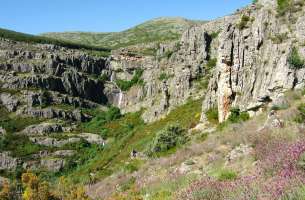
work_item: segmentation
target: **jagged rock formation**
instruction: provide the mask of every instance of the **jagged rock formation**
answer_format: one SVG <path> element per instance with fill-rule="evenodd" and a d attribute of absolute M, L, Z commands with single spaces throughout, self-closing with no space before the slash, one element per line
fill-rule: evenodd
<path fill-rule="evenodd" d="M 260 1 L 255 5 L 249 6 L 230 18 L 224 24 L 224 28 L 221 32 L 219 37 L 218 58 L 217 66 L 210 82 L 207 96 L 204 101 L 203 106 L 203 111 L 213 106 L 217 106 L 219 113 L 219 121 L 222 122 L 228 117 L 231 107 L 238 107 L 253 114 L 261 108 L 264 104 L 281 97 L 282 93 L 290 89 L 299 88 L 304 87 L 305 75 L 305 68 L 294 68 L 288 61 L 293 48 L 297 48 L 301 57 L 305 56 L 302 38 L 304 38 L 304 32 L 300 31 L 304 25 L 303 17 L 304 9 L 302 6 L 295 5 L 298 12 L 289 14 L 289 18 L 293 18 L 296 20 L 293 24 L 286 20 L 285 16 L 278 16 L 276 10 L 276 1 Z M 243 27 L 239 27 L 243 16 L 248 16 L 247 26 Z"/>

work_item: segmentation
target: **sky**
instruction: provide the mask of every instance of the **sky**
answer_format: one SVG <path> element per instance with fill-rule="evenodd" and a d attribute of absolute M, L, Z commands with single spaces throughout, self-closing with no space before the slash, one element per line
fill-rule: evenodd
<path fill-rule="evenodd" d="M 37 34 L 47 32 L 79 31 L 102 32 L 113 32 L 125 30 L 148 20 L 159 17 L 182 17 L 190 19 L 203 20 L 210 20 L 232 13 L 237 9 L 250 4 L 251 0 L 1 0 L 0 9 L 0 27 L 26 33 Z"/>

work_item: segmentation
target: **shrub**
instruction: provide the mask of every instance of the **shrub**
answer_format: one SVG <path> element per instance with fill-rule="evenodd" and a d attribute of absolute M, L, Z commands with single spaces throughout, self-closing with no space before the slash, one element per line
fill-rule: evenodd
<path fill-rule="evenodd" d="M 246 15 L 243 15 L 241 18 L 240 22 L 237 24 L 237 27 L 241 30 L 247 27 L 248 22 L 250 21 L 250 17 Z"/>
<path fill-rule="evenodd" d="M 207 69 L 209 70 L 215 67 L 216 67 L 217 62 L 217 58 L 211 58 L 213 59 L 209 59 L 207 63 Z"/>
<path fill-rule="evenodd" d="M 217 124 L 218 122 L 218 108 L 209 108 L 211 109 L 207 110 L 205 114 L 206 114 L 207 119 L 210 123 Z"/>
<path fill-rule="evenodd" d="M 232 123 L 237 123 L 243 121 L 247 121 L 250 117 L 248 113 L 246 112 L 241 112 L 239 108 L 231 108 L 230 113 L 231 111 L 230 117 L 229 115 L 228 121 Z"/>
<path fill-rule="evenodd" d="M 277 44 L 281 44 L 282 43 L 287 39 L 288 39 L 288 33 L 286 32 L 284 33 L 280 33 L 276 34 L 272 37 L 269 39 L 271 39 L 273 43 Z"/>
<path fill-rule="evenodd" d="M 137 84 L 141 85 L 142 84 L 144 83 L 143 79 L 141 79 L 141 77 L 143 73 L 143 69 L 137 69 L 135 72 L 134 76 L 133 77 L 130 81 L 122 80 L 119 79 L 117 80 L 116 81 L 117 86 L 123 91 L 127 91 L 133 86 Z"/>
<path fill-rule="evenodd" d="M 279 15 L 284 15 L 287 11 L 291 5 L 292 1 L 291 3 L 291 0 L 277 0 L 277 10 Z"/>
<path fill-rule="evenodd" d="M 215 31 L 217 32 L 212 32 L 210 35 L 212 39 L 213 39 L 217 38 L 220 33 L 220 31 Z"/>
<path fill-rule="evenodd" d="M 177 125 L 175 124 L 171 125 L 169 125 L 164 129 L 157 133 L 157 134 L 150 145 L 148 152 L 149 155 L 151 155 L 155 153 L 165 152 L 172 148 L 173 148 L 179 145 L 185 144 L 187 141 L 187 137 L 185 134 L 185 130 L 184 130 Z"/>
<path fill-rule="evenodd" d="M 288 62 L 290 65 L 292 67 L 296 69 L 299 69 L 304 67 L 304 61 L 300 56 L 298 52 L 298 49 L 295 47 L 294 46 L 288 58 Z"/>
<path fill-rule="evenodd" d="M 257 0 L 252 0 L 252 3 L 255 4 L 259 1 Z"/>
<path fill-rule="evenodd" d="M 222 170 L 218 176 L 218 180 L 221 181 L 234 180 L 238 177 L 237 176 L 236 172 L 235 172 L 231 170 L 225 169 L 226 170 Z"/>
<path fill-rule="evenodd" d="M 161 73 L 158 79 L 161 81 L 166 80 L 167 80 L 172 76 L 165 74 L 167 73 Z"/>

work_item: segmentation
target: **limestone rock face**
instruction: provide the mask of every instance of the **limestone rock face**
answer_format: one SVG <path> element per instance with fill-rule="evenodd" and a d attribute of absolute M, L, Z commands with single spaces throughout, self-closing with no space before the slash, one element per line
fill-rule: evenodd
<path fill-rule="evenodd" d="M 59 124 L 47 123 L 41 123 L 43 124 L 33 125 L 29 126 L 22 131 L 22 133 L 23 133 L 30 136 L 40 135 L 41 136 L 52 133 L 57 132 L 61 132 L 63 131 L 63 127 Z"/>
<path fill-rule="evenodd" d="M 297 23 L 283 23 L 284 19 L 276 15 L 276 8 L 272 0 L 267 4 L 262 6 L 251 6 L 242 10 L 237 19 L 226 22 L 225 27 L 221 32 L 219 36 L 219 43 L 217 61 L 217 65 L 215 69 L 214 74 L 210 81 L 207 95 L 203 103 L 203 111 L 204 111 L 214 106 L 218 107 L 220 123 L 226 120 L 230 113 L 230 108 L 234 107 L 238 107 L 243 111 L 255 112 L 264 104 L 274 101 L 286 91 L 292 89 L 304 87 L 305 75 L 305 68 L 294 68 L 288 61 L 293 48 L 297 48 L 301 57 L 305 58 L 304 49 L 299 39 L 305 32 L 300 32 L 303 22 L 298 21 L 302 18 L 303 7 L 300 12 L 293 13 L 293 17 L 297 19 Z M 249 17 L 246 27 L 240 28 L 239 24 L 243 15 Z"/>
<path fill-rule="evenodd" d="M 55 91 L 86 99 L 99 103 L 106 103 L 107 100 L 103 93 L 103 83 L 95 77 L 98 77 L 106 68 L 107 59 L 90 56 L 80 51 L 71 50 L 54 46 L 50 48 L 46 45 L 31 45 L 20 42 L 14 42 L 4 39 L 0 39 L 0 71 L 4 71 L 0 75 L 2 84 L 2 88 L 19 90 L 31 88 L 39 88 L 39 89 Z"/>
<path fill-rule="evenodd" d="M 23 107 L 16 111 L 17 115 L 25 115 L 33 117 L 49 119 L 60 119 L 76 121 L 84 122 L 89 120 L 90 118 L 91 117 L 84 114 L 79 110 L 67 111 L 59 109 L 51 108 L 44 108 L 44 109 L 29 107 Z"/>
<path fill-rule="evenodd" d="M 16 168 L 19 162 L 20 161 L 16 158 L 11 157 L 9 152 L 3 152 L 1 153 L 0 154 L 0 169 L 3 170 L 12 170 Z"/>

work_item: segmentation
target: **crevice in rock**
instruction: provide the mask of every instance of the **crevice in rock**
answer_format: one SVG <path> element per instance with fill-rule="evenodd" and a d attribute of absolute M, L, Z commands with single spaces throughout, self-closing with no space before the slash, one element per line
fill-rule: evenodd
<path fill-rule="evenodd" d="M 209 60 L 210 60 L 210 56 L 211 46 L 212 38 L 209 34 L 205 32 L 204 34 L 204 38 L 206 46 L 205 45 L 206 58 L 204 59 Z"/>

